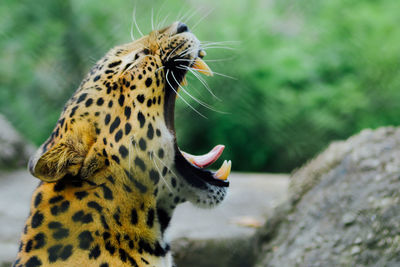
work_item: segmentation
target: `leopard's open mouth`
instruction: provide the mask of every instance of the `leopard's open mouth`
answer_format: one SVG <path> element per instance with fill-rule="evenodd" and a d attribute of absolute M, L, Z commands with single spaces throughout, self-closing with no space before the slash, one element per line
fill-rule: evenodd
<path fill-rule="evenodd" d="M 185 76 L 187 72 L 187 68 L 182 68 L 182 62 L 179 68 L 173 62 L 177 62 L 173 60 L 166 63 L 166 88 L 164 112 L 166 124 L 169 129 L 174 135 L 175 157 L 175 166 L 180 175 L 190 184 L 195 187 L 206 189 L 207 187 L 206 183 L 221 187 L 228 187 L 229 185 L 228 177 L 231 170 L 231 161 L 227 161 L 225 160 L 220 169 L 215 172 L 207 169 L 206 168 L 216 161 L 220 156 L 224 149 L 224 145 L 218 145 L 212 149 L 209 153 L 199 156 L 192 155 L 179 149 L 176 139 L 174 121 L 174 113 L 176 96 L 180 86 L 186 82 Z M 212 77 L 212 72 L 211 70 L 202 59 L 205 54 L 203 50 L 199 50 L 197 57 L 190 61 L 183 61 L 186 66 L 196 70 L 201 73 Z"/>

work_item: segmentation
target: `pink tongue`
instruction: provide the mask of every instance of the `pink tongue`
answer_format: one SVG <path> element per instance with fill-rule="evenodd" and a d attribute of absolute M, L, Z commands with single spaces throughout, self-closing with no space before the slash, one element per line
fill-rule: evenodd
<path fill-rule="evenodd" d="M 199 156 L 191 155 L 191 154 L 181 151 L 182 154 L 185 158 L 187 160 L 198 167 L 203 168 L 207 167 L 213 163 L 219 158 L 223 151 L 225 147 L 224 145 L 216 145 L 209 153 Z"/>

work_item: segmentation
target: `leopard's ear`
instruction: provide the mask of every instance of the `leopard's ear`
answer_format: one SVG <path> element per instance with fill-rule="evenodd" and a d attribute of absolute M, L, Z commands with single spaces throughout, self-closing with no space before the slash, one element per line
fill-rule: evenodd
<path fill-rule="evenodd" d="M 54 134 L 46 141 L 30 159 L 28 166 L 30 172 L 34 176 L 45 182 L 54 182 L 62 178 L 67 175 L 75 176 L 79 174 L 85 159 L 90 149 L 94 142 L 94 133 L 87 127 L 77 125 L 73 125 L 76 127 L 71 127 L 67 132 L 63 134 L 61 138 L 55 137 Z"/>

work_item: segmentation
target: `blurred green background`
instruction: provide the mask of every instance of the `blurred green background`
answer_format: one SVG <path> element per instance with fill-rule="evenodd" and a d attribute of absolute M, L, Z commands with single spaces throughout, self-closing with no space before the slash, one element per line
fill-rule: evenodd
<path fill-rule="evenodd" d="M 288 172 L 299 166 L 326 147 L 333 140 L 344 139 L 364 128 L 374 128 L 386 125 L 400 125 L 400 2 L 396 0 L 337 0 L 333 1 L 299 0 L 241 0 L 171 1 L 73 0 L 2 0 L 0 7 L 0 110 L 26 138 L 39 145 L 48 137 L 66 100 L 70 97 L 90 67 L 114 45 L 129 42 L 134 6 L 138 25 L 144 33 L 150 32 L 152 13 L 155 25 L 166 25 L 180 18 L 187 23 L 200 40 L 220 42 L 208 48 L 207 64 L 215 71 L 235 78 L 233 79 L 218 75 L 205 79 L 220 101 L 210 95 L 205 87 L 192 74 L 188 77 L 190 93 L 223 112 L 209 111 L 183 95 L 188 101 L 208 118 L 204 119 L 179 100 L 176 115 L 178 141 L 183 150 L 196 154 L 207 152 L 214 145 L 221 143 L 227 145 L 223 158 L 232 159 L 235 171 L 249 171 Z M 134 34 L 137 38 L 140 34 L 134 28 Z"/>

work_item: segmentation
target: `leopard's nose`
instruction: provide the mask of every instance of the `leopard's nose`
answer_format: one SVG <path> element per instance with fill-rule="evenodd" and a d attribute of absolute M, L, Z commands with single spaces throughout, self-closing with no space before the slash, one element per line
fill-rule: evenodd
<path fill-rule="evenodd" d="M 177 27 L 177 34 L 185 32 L 188 32 L 189 30 L 188 26 L 184 23 L 180 22 L 179 23 Z"/>

